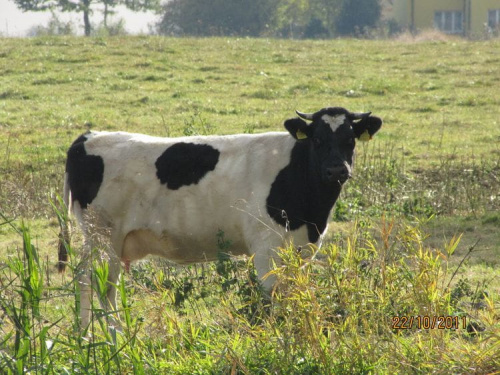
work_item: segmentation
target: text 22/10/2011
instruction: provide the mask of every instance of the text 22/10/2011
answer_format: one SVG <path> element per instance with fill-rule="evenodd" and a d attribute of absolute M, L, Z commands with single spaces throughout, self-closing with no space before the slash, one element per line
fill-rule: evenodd
<path fill-rule="evenodd" d="M 392 326 L 391 328 L 396 330 L 403 329 L 459 329 L 461 328 L 466 329 L 466 316 L 394 316 L 392 319 Z"/>

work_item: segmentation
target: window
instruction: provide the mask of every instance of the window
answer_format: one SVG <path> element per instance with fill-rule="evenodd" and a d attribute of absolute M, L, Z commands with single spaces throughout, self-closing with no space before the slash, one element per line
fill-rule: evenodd
<path fill-rule="evenodd" d="M 434 13 L 434 26 L 438 29 L 444 32 L 453 34 L 458 33 L 463 33 L 463 13 L 460 11 L 439 11 Z"/>
<path fill-rule="evenodd" d="M 488 13 L 488 27 L 492 29 L 495 29 L 499 27 L 500 23 L 500 9 L 496 9 L 494 10 L 489 10 Z"/>

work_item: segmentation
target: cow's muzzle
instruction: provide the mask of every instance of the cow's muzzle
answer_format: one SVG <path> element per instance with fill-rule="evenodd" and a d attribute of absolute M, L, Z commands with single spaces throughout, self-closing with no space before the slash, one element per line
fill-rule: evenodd
<path fill-rule="evenodd" d="M 331 183 L 337 182 L 341 184 L 345 183 L 351 176 L 351 172 L 349 167 L 345 164 L 340 164 L 335 166 L 327 168 L 325 170 L 324 176 L 326 180 L 327 181 Z"/>

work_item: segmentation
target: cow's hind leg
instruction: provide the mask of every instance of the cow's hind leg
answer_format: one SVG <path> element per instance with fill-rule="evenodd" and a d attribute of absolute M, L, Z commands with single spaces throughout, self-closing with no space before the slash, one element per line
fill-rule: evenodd
<path fill-rule="evenodd" d="M 120 275 L 121 268 L 120 259 L 115 250 L 119 241 L 116 240 L 116 236 L 109 237 L 109 231 L 104 238 L 99 241 L 100 247 L 95 254 L 97 261 L 93 261 L 92 277 L 93 281 L 92 285 L 97 295 L 105 318 L 109 327 L 116 329 L 120 329 L 118 313 L 116 303 L 117 285 Z"/>
<path fill-rule="evenodd" d="M 105 266 L 102 262 L 100 254 L 100 249 L 94 246 L 95 242 L 88 236 L 86 236 L 83 248 L 82 258 L 77 272 L 78 288 L 77 292 L 80 306 L 80 326 L 82 330 L 86 330 L 94 317 L 95 307 L 93 303 L 94 295 L 98 295 L 102 307 L 106 312 L 104 300 L 100 295 L 107 292 L 107 279 Z M 99 280 L 104 276 L 104 281 Z"/>
<path fill-rule="evenodd" d="M 117 316 L 116 300 L 117 284 L 120 274 L 120 263 L 112 260 L 102 264 L 102 260 L 98 261 L 94 261 L 90 258 L 84 260 L 80 269 L 78 277 L 80 299 L 80 325 L 82 329 L 86 329 L 90 324 L 95 306 L 92 305 L 93 296 L 97 294 L 101 308 L 109 326 L 116 329 L 120 328 L 119 320 Z M 107 269 L 107 278 L 106 275 L 106 267 Z"/>
<path fill-rule="evenodd" d="M 90 325 L 91 311 L 92 288 L 91 284 L 90 269 L 80 269 L 78 277 L 78 292 L 79 296 L 77 298 L 79 301 L 80 306 L 79 310 L 80 316 L 80 325 L 81 329 L 85 329 Z"/>
<path fill-rule="evenodd" d="M 119 328 L 118 319 L 115 318 L 116 314 L 116 288 L 120 273 L 120 259 L 114 250 L 115 246 L 111 243 L 109 235 L 109 228 L 98 225 L 95 214 L 93 214 L 81 209 L 79 204 L 76 202 L 74 211 L 83 233 L 84 237 L 84 242 L 82 256 L 77 276 L 80 308 L 80 325 L 81 329 L 87 329 L 91 321 L 91 317 L 93 314 L 93 304 L 92 304 L 94 293 L 98 298 L 105 318 L 110 326 L 115 328 Z"/>
<path fill-rule="evenodd" d="M 76 270 L 76 276 L 77 284 L 75 294 L 77 307 L 79 304 L 79 309 L 80 327 L 82 330 L 87 328 L 90 324 L 91 312 L 92 289 L 91 274 L 91 255 L 93 246 L 90 233 L 88 229 L 86 210 L 82 209 L 78 201 L 73 202 L 73 212 L 83 234 L 84 240 L 80 262 Z"/>
<path fill-rule="evenodd" d="M 98 262 L 94 262 L 90 259 L 85 259 L 82 263 L 79 272 L 78 278 L 80 310 L 80 325 L 82 329 L 86 329 L 90 323 L 93 310 L 92 302 L 94 293 L 97 295 L 102 309 L 109 326 L 117 329 L 120 327 L 119 320 L 114 316 L 117 314 L 116 303 L 116 298 L 117 284 L 120 273 L 120 264 L 114 261 L 104 264 Z M 107 264 L 107 278 L 104 271 Z"/>
<path fill-rule="evenodd" d="M 104 300 L 101 300 L 102 307 L 106 313 L 108 318 L 108 325 L 112 328 L 116 329 L 121 330 L 121 326 L 119 320 L 119 318 L 116 301 L 117 289 L 120 276 L 121 269 L 120 260 L 113 252 L 110 256 L 111 258 L 108 264 L 108 275 L 106 289 L 106 295 Z"/>

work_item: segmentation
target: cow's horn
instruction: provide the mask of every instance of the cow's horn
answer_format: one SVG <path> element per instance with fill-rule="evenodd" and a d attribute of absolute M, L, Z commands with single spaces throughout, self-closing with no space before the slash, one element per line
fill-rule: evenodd
<path fill-rule="evenodd" d="M 297 115 L 302 118 L 308 120 L 312 121 L 313 119 L 313 114 L 309 113 L 303 113 L 299 111 L 296 110 Z"/>
<path fill-rule="evenodd" d="M 370 116 L 371 112 L 367 112 L 365 113 L 350 113 L 349 115 L 352 120 L 360 120 Z"/>

